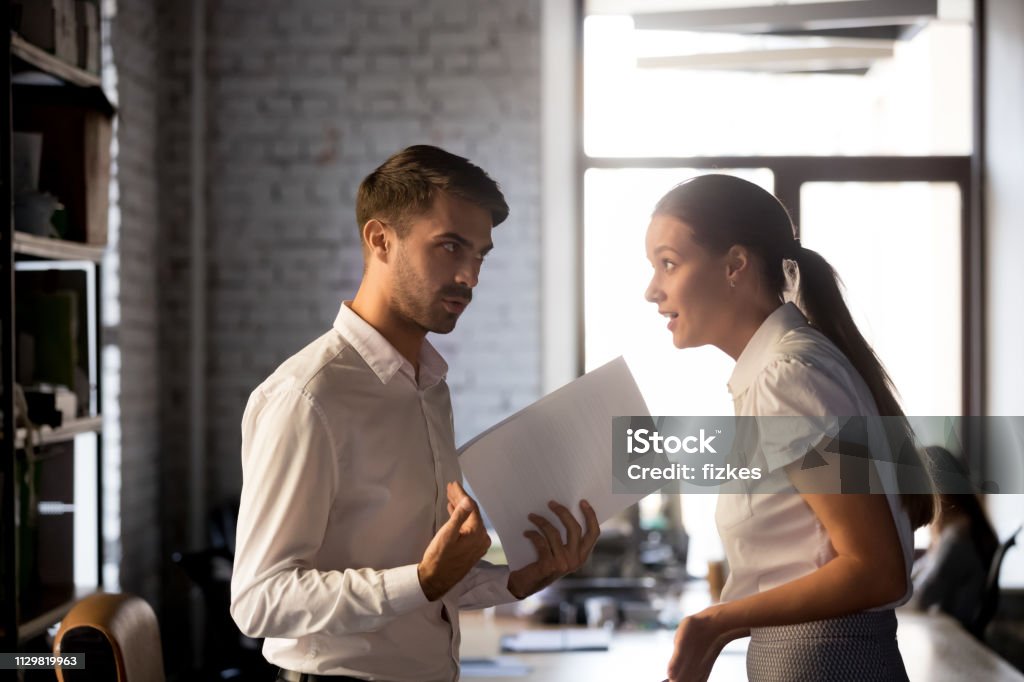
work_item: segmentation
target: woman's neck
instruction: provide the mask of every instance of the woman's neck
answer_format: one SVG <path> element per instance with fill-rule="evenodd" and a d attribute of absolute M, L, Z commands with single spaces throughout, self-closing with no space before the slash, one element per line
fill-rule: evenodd
<path fill-rule="evenodd" d="M 750 304 L 737 306 L 733 316 L 726 336 L 718 347 L 731 357 L 734 361 L 738 359 L 754 335 L 764 322 L 779 306 L 779 302 L 757 301 Z"/>

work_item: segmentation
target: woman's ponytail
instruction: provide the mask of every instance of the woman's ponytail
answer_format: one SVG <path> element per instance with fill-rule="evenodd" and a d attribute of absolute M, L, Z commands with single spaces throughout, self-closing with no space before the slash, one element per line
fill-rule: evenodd
<path fill-rule="evenodd" d="M 872 348 L 859 331 L 845 302 L 841 288 L 841 280 L 833 268 L 819 253 L 798 245 L 790 256 L 798 263 L 800 281 L 798 296 L 804 313 L 811 324 L 829 338 L 849 360 L 868 386 L 881 416 L 891 418 L 886 420 L 890 443 L 900 444 L 900 452 L 895 452 L 902 476 L 900 488 L 906 490 L 932 489 L 931 481 L 917 447 L 902 447 L 902 444 L 914 444 L 914 436 L 897 398 L 891 378 Z M 935 515 L 935 494 L 930 493 L 901 493 L 901 501 L 914 529 L 932 522 Z M 912 480 L 908 480 L 911 475 L 918 475 Z"/>

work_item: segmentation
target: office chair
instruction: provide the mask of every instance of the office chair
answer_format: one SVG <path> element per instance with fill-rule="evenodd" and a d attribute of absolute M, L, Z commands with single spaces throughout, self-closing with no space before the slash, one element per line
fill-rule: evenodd
<path fill-rule="evenodd" d="M 75 604 L 63 620 L 54 643 L 54 654 L 69 653 L 84 654 L 86 662 L 85 669 L 56 669 L 59 682 L 164 682 L 165 678 L 159 629 L 155 613 L 146 601 L 134 595 L 98 593 L 84 598 Z"/>
<path fill-rule="evenodd" d="M 986 583 L 984 595 L 977 615 L 969 630 L 979 641 L 985 642 L 985 631 L 997 611 L 1000 597 L 999 577 L 1002 563 L 1008 550 L 1016 543 L 1016 538 L 1024 526 L 1019 526 L 1008 538 L 999 545 L 993 557 Z"/>

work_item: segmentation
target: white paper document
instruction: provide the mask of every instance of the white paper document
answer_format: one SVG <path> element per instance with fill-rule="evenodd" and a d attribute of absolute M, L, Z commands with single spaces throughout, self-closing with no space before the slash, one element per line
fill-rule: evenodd
<path fill-rule="evenodd" d="M 541 514 L 562 530 L 563 524 L 548 507 L 548 500 L 555 500 L 569 508 L 585 529 L 585 521 L 578 502 L 584 498 L 592 505 L 601 523 L 642 498 L 643 494 L 612 494 L 612 418 L 619 416 L 648 416 L 649 412 L 625 361 L 620 357 L 546 396 L 471 440 L 460 451 L 460 464 L 472 491 L 499 535 L 510 568 L 515 570 L 536 560 L 536 550 L 522 532 L 537 528 L 526 518 L 529 513 Z"/>

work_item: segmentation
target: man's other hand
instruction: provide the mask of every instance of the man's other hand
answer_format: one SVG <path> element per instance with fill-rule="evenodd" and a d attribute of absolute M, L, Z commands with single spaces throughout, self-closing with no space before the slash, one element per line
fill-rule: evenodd
<path fill-rule="evenodd" d="M 525 531 L 523 535 L 529 539 L 537 551 L 538 560 L 509 574 L 508 590 L 520 600 L 536 592 L 567 574 L 575 571 L 587 561 L 600 533 L 599 523 L 595 512 L 587 501 L 583 499 L 580 503 L 580 508 L 586 520 L 585 532 L 568 509 L 555 501 L 549 502 L 549 507 L 559 518 L 566 531 L 566 540 L 563 544 L 559 529 L 541 515 L 531 514 L 527 517 L 538 529 Z"/>

